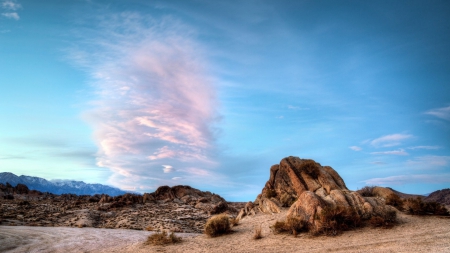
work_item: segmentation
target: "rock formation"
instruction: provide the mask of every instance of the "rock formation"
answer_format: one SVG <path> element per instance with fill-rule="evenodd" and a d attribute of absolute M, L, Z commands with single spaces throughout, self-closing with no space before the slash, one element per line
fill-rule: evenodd
<path fill-rule="evenodd" d="M 368 219 L 374 215 L 383 216 L 392 208 L 390 206 L 386 206 L 383 199 L 374 197 L 362 197 L 359 193 L 348 190 L 343 180 L 335 170 L 328 166 L 322 166 L 314 161 L 291 156 L 282 159 L 279 165 L 272 166 L 270 170 L 270 177 L 262 191 L 255 201 L 261 211 L 267 213 L 271 213 L 278 212 L 281 206 L 289 207 L 287 214 L 287 218 L 292 217 L 298 217 L 307 222 L 314 227 L 321 224 L 317 224 L 324 209 L 343 208 L 351 209 L 363 219 Z"/>
<path fill-rule="evenodd" d="M 201 191 L 188 186 L 176 186 L 172 187 L 166 186 L 159 187 L 155 192 L 142 195 L 134 194 L 126 194 L 113 197 L 106 195 L 84 195 L 66 194 L 58 195 L 32 190 L 28 190 L 27 186 L 19 184 L 15 187 L 8 183 L 5 185 L 0 183 L 0 225 L 56 226 L 92 227 L 107 228 L 143 229 L 160 231 L 165 230 L 177 232 L 202 232 L 205 222 L 211 215 L 227 211 L 231 214 L 237 215 L 237 210 L 234 206 L 241 208 L 244 203 L 228 203 L 223 198 L 216 194 Z"/>

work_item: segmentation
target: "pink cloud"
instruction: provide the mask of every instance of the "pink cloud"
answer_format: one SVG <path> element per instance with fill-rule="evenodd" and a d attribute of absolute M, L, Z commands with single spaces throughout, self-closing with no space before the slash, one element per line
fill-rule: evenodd
<path fill-rule="evenodd" d="M 96 108 L 86 113 L 85 118 L 94 127 L 94 139 L 98 146 L 97 165 L 111 169 L 115 175 L 110 178 L 113 184 L 123 187 L 132 187 L 152 175 L 158 175 L 160 179 L 148 179 L 152 185 L 173 184 L 172 178 L 189 178 L 189 174 L 197 178 L 212 176 L 205 168 L 212 168 L 215 163 L 213 156 L 215 146 L 214 125 L 218 119 L 216 93 L 212 80 L 208 74 L 207 62 L 202 55 L 202 49 L 191 35 L 189 29 L 170 19 L 159 22 L 146 20 L 138 15 L 130 12 L 102 19 L 101 35 L 89 40 L 95 42 L 87 45 L 88 53 L 74 52 L 74 57 L 84 68 L 88 68 L 94 80 L 93 86 L 97 97 L 91 104 Z M 97 56 L 92 59 L 86 59 L 91 54 Z"/>

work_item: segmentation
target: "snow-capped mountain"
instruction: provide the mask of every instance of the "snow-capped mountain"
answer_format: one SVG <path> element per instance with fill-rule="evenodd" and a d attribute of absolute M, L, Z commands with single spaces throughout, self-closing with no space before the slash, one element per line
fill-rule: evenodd
<path fill-rule="evenodd" d="M 81 181 L 61 180 L 48 180 L 41 178 L 37 177 L 25 176 L 24 175 L 18 176 L 12 173 L 8 172 L 0 173 L 0 183 L 6 184 L 7 182 L 13 186 L 15 186 L 20 183 L 25 185 L 31 190 L 37 190 L 43 192 L 49 192 L 55 194 L 59 194 L 70 193 L 80 195 L 88 195 L 103 194 L 107 194 L 111 196 L 115 196 L 125 194 L 126 192 L 114 187 L 104 185 L 100 184 L 88 184 Z"/>

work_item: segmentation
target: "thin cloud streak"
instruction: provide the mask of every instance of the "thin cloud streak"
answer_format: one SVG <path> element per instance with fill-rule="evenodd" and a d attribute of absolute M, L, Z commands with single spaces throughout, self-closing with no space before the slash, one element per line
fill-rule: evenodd
<path fill-rule="evenodd" d="M 2 17 L 3 16 L 10 19 L 18 20 L 20 19 L 20 15 L 19 17 L 18 13 L 14 12 L 10 12 L 8 13 L 2 13 Z"/>
<path fill-rule="evenodd" d="M 424 113 L 426 114 L 434 116 L 445 120 L 450 121 L 450 106 L 447 107 L 437 108 L 430 110 Z"/>
<path fill-rule="evenodd" d="M 405 175 L 400 175 L 381 178 L 374 178 L 362 181 L 363 182 L 368 185 L 388 185 L 386 186 L 395 185 L 401 185 L 413 183 L 429 183 L 433 184 L 446 183 L 450 183 L 450 174 L 446 173 L 447 174 L 437 174 L 433 175 L 427 174 Z"/>
<path fill-rule="evenodd" d="M 397 146 L 401 144 L 401 141 L 409 139 L 413 137 L 412 135 L 402 134 L 392 134 L 390 135 L 386 135 L 373 140 L 370 142 L 372 146 L 379 147 L 388 147 Z"/>
<path fill-rule="evenodd" d="M 354 151 L 360 151 L 363 149 L 361 147 L 357 146 L 351 146 L 348 148 Z"/>
<path fill-rule="evenodd" d="M 110 178 L 111 183 L 129 190 L 134 185 L 137 189 L 150 188 L 165 184 L 173 184 L 172 178 L 186 178 L 192 171 L 182 168 L 196 166 L 210 168 L 215 166 L 214 154 L 215 142 L 214 125 L 218 119 L 215 89 L 208 74 L 205 61 L 201 56 L 202 49 L 191 36 L 193 31 L 168 17 L 159 22 L 145 18 L 135 13 L 122 13 L 109 16 L 100 21 L 101 25 L 95 29 L 102 32 L 94 38 L 86 38 L 88 51 L 72 51 L 73 58 L 91 73 L 95 80 L 94 87 L 98 98 L 92 102 L 95 109 L 85 113 L 85 118 L 94 128 L 94 138 L 99 148 L 96 156 L 98 166 L 111 169 L 115 175 Z M 95 55 L 96 59 L 85 58 L 90 55 Z"/>
<path fill-rule="evenodd" d="M 406 149 L 416 150 L 420 149 L 431 150 L 437 150 L 443 148 L 439 146 L 412 146 L 414 147 L 409 147 Z"/>
<path fill-rule="evenodd" d="M 405 149 L 400 149 L 398 150 L 387 151 L 377 152 L 371 152 L 372 155 L 394 155 L 405 156 L 409 155 L 408 153 L 403 150 Z"/>
<path fill-rule="evenodd" d="M 408 166 L 416 166 L 420 168 L 421 169 L 432 169 L 438 167 L 444 167 L 449 165 L 450 163 L 450 156 L 439 156 L 429 155 L 427 156 L 423 156 L 417 157 L 412 160 L 408 160 L 407 163 Z"/>

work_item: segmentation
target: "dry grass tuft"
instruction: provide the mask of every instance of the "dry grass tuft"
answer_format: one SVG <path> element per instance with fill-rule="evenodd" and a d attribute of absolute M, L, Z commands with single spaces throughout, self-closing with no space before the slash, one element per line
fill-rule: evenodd
<path fill-rule="evenodd" d="M 321 224 L 321 225 L 314 233 L 318 234 L 333 235 L 337 235 L 343 231 L 358 227 L 361 225 L 361 219 L 359 215 L 351 208 L 339 207 L 333 208 L 324 208 L 318 218 Z"/>
<path fill-rule="evenodd" d="M 374 192 L 375 186 L 366 186 L 361 189 L 357 190 L 358 193 L 362 195 L 360 196 L 367 197 L 374 197 L 377 195 Z"/>
<path fill-rule="evenodd" d="M 233 227 L 238 225 L 240 220 L 236 218 L 231 218 L 229 219 L 230 223 L 230 226 Z"/>
<path fill-rule="evenodd" d="M 448 210 L 442 204 L 435 202 L 423 202 L 421 198 L 417 197 L 418 198 L 409 198 L 404 201 L 403 206 L 403 207 L 407 213 L 415 215 L 439 215 L 448 216 L 449 214 Z"/>
<path fill-rule="evenodd" d="M 320 169 L 318 164 L 313 160 L 305 160 L 300 166 L 300 170 L 302 170 L 304 171 L 310 176 L 314 179 L 317 179 L 320 173 Z"/>
<path fill-rule="evenodd" d="M 308 229 L 307 224 L 307 222 L 302 219 L 298 217 L 291 217 L 286 219 L 286 221 L 276 221 L 272 228 L 273 229 L 275 233 L 282 233 L 287 232 L 292 234 L 295 236 L 300 232 L 309 230 Z"/>
<path fill-rule="evenodd" d="M 273 197 L 276 197 L 277 195 L 276 191 L 272 189 L 267 189 L 264 195 L 265 197 L 269 199 Z"/>
<path fill-rule="evenodd" d="M 178 243 L 182 241 L 182 237 L 178 237 L 172 232 L 169 236 L 166 231 L 161 232 L 163 233 L 156 233 L 149 236 L 147 240 L 146 244 L 157 245 L 162 245 Z"/>
<path fill-rule="evenodd" d="M 146 227 L 145 230 L 148 231 L 152 231 L 155 229 L 150 225 Z"/>
<path fill-rule="evenodd" d="M 254 232 L 253 239 L 257 240 L 262 238 L 262 230 L 261 226 L 257 227 L 256 227 Z"/>
<path fill-rule="evenodd" d="M 386 197 L 386 204 L 389 205 L 396 207 L 398 210 L 402 210 L 403 208 L 403 201 L 397 194 L 393 193 L 392 193 Z"/>
<path fill-rule="evenodd" d="M 231 231 L 230 220 L 227 214 L 220 214 L 212 217 L 206 222 L 204 231 L 208 236 L 213 237 L 219 236 L 230 232 Z"/>
<path fill-rule="evenodd" d="M 287 193 L 282 193 L 280 199 L 280 201 L 283 207 L 290 207 L 296 200 L 296 199 Z"/>

